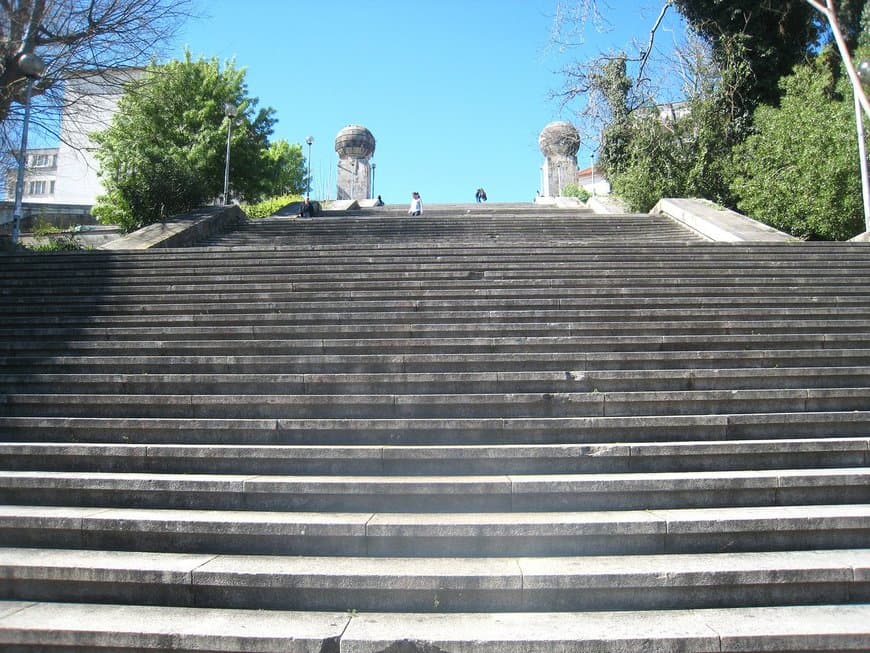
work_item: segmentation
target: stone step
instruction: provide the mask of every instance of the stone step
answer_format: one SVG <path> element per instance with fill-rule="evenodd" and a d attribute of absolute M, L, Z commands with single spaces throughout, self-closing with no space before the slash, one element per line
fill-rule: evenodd
<path fill-rule="evenodd" d="M 831 366 L 850 367 L 870 365 L 870 343 L 862 348 L 853 338 L 817 335 L 800 342 L 776 340 L 782 348 L 702 349 L 686 347 L 668 350 L 661 350 L 662 340 L 640 342 L 635 339 L 621 339 L 613 343 L 621 345 L 617 351 L 590 351 L 593 341 L 587 341 L 584 347 L 549 352 L 516 350 L 503 353 L 487 352 L 391 353 L 385 352 L 363 353 L 257 356 L 232 354 L 175 356 L 150 349 L 149 354 L 107 355 L 95 351 L 92 355 L 21 355 L 0 356 L 0 370 L 23 370 L 25 374 L 65 373 L 70 374 L 146 374 L 161 378 L 166 374 L 276 374 L 280 375 L 359 374 L 416 374 L 433 373 L 458 375 L 473 373 L 520 374 L 536 371 L 555 371 L 578 381 L 597 374 L 617 374 L 625 382 L 643 371 L 641 378 L 663 371 L 687 375 L 718 375 L 766 374 L 768 369 L 787 375 L 787 368 L 804 367 L 810 370 Z M 679 344 L 669 340 L 668 346 Z M 650 348 L 643 352 L 641 344 Z"/>
<path fill-rule="evenodd" d="M 231 511 L 14 505 L 0 505 L 0 546 L 168 552 L 298 555 L 387 556 L 566 556 L 741 552 L 865 548 L 870 536 L 870 504 L 835 504 L 831 505 L 657 509 L 600 512 L 420 513 Z"/>
<path fill-rule="evenodd" d="M 382 610 L 443 613 L 473 611 L 508 612 L 696 609 L 836 603 L 865 603 L 870 597 L 870 549 L 783 552 L 522 558 L 440 558 L 237 556 L 78 550 L 0 549 L 0 592 L 5 600 L 117 603 L 190 607 L 283 610 L 358 611 Z"/>
<path fill-rule="evenodd" d="M 87 340 L 43 343 L 37 340 L 1 341 L 0 351 L 15 363 L 30 357 L 47 357 L 60 354 L 92 353 L 104 356 L 119 355 L 135 356 L 147 352 L 164 356 L 202 356 L 206 355 L 251 356 L 349 355 L 460 354 L 550 353 L 579 351 L 585 353 L 647 351 L 706 351 L 748 349 L 809 349 L 817 347 L 870 349 L 870 332 L 863 330 L 859 321 L 852 327 L 841 326 L 838 332 L 825 333 L 826 325 L 806 326 L 804 333 L 793 333 L 786 329 L 758 334 L 749 329 L 736 329 L 734 334 L 727 327 L 719 332 L 673 335 L 639 335 L 634 333 L 543 337 L 431 337 L 403 334 L 398 337 L 353 337 L 359 334 L 335 334 L 330 338 L 304 338 L 280 340 L 266 337 L 204 340 L 133 340 L 113 341 Z M 379 335 L 379 329 L 371 329 L 368 335 Z"/>
<path fill-rule="evenodd" d="M 600 321 L 564 314 L 542 315 L 539 310 L 521 313 L 484 312 L 479 315 L 467 312 L 435 313 L 359 313 L 355 314 L 313 313 L 277 324 L 230 325 L 159 325 L 159 316 L 153 316 L 137 327 L 49 328 L 31 326 L 0 329 L 6 342 L 24 344 L 33 341 L 28 350 L 40 345 L 47 349 L 63 346 L 74 347 L 89 340 L 113 346 L 126 341 L 140 342 L 149 336 L 158 342 L 211 340 L 215 342 L 266 339 L 276 340 L 349 338 L 368 339 L 375 330 L 380 338 L 494 338 L 615 337 L 635 335 L 654 336 L 699 335 L 787 334 L 816 333 L 823 330 L 830 334 L 859 332 L 868 321 L 853 313 L 844 312 L 824 318 L 806 315 L 802 319 L 786 318 L 762 320 L 750 315 L 712 320 L 684 319 Z"/>
<path fill-rule="evenodd" d="M 468 303 L 456 300 L 455 307 L 448 310 L 422 302 L 410 302 L 402 306 L 351 301 L 345 308 L 339 302 L 311 304 L 305 302 L 292 308 L 300 313 L 271 314 L 272 324 L 260 324 L 257 314 L 225 316 L 241 324 L 223 324 L 221 318 L 211 323 L 211 315 L 201 315 L 195 324 L 177 319 L 163 324 L 162 316 L 142 316 L 138 324 L 89 326 L 52 326 L 2 327 L 0 336 L 69 339 L 100 337 L 119 339 L 159 335 L 182 337 L 195 335 L 221 337 L 258 333 L 279 335 L 300 333 L 296 325 L 318 325 L 331 331 L 345 324 L 387 325 L 415 330 L 440 323 L 455 329 L 464 325 L 484 331 L 491 325 L 502 325 L 506 328 L 564 331 L 575 333 L 594 332 L 602 330 L 625 331 L 628 325 L 619 324 L 628 320 L 635 331 L 665 329 L 676 334 L 682 330 L 746 324 L 753 328 L 764 329 L 776 324 L 794 325 L 798 330 L 806 323 L 825 323 L 834 328 L 843 323 L 851 325 L 870 316 L 870 309 L 829 307 L 807 308 L 796 317 L 794 308 L 682 309 L 660 309 L 592 311 L 561 307 L 554 309 L 536 309 L 529 306 L 531 299 L 516 302 L 524 307 L 504 310 L 487 307 L 487 300 L 478 301 L 476 310 L 459 310 L 460 305 Z M 279 307 L 269 306 L 272 312 Z"/>
<path fill-rule="evenodd" d="M 296 445 L 165 445 L 61 443 L 0 443 L 0 456 L 6 470 L 20 470 L 167 473 L 333 475 L 363 475 L 560 474 L 603 472 L 686 472 L 728 470 L 870 467 L 870 436 L 850 438 L 762 440 L 704 442 L 662 442 L 588 445 L 573 445 L 339 446 Z"/>
<path fill-rule="evenodd" d="M 827 244 L 823 247 L 709 245 L 705 246 L 604 246 L 587 247 L 573 243 L 508 243 L 458 244 L 453 246 L 435 243 L 335 245 L 306 243 L 298 245 L 170 249 L 123 252 L 88 252 L 83 255 L 57 253 L 40 259 L 25 256 L 5 255 L 6 264 L 0 278 L 21 281 L 24 288 L 34 286 L 37 279 L 61 279 L 65 269 L 70 269 L 70 277 L 85 285 L 140 284 L 152 279 L 164 279 L 179 283 L 198 278 L 229 278 L 233 276 L 283 276 L 287 281 L 288 273 L 325 273 L 333 269 L 349 272 L 452 270 L 456 272 L 478 270 L 493 274 L 512 269 L 532 270 L 539 264 L 538 280 L 568 271 L 594 279 L 608 276 L 635 275 L 643 269 L 654 275 L 691 277 L 698 275 L 722 279 L 732 276 L 765 279 L 800 277 L 841 277 L 870 268 L 869 252 L 855 244 Z"/>
<path fill-rule="evenodd" d="M 870 430 L 870 411 L 839 412 L 620 417 L 391 419 L 220 419 L 53 417 L 0 417 L 0 430 L 6 442 L 116 442 L 147 444 L 307 444 L 356 445 L 402 444 L 409 445 L 462 444 L 576 444 L 674 441 L 817 438 L 864 437 Z"/>
<path fill-rule="evenodd" d="M 92 312 L 84 315 L 78 307 L 66 305 L 63 312 L 28 311 L 18 302 L 9 309 L 20 308 L 15 315 L 9 313 L 4 320 L 4 334 L 22 333 L 22 327 L 46 329 L 45 334 L 64 333 L 72 329 L 98 335 L 139 325 L 147 327 L 157 322 L 167 327 L 280 325 L 293 323 L 295 303 L 265 299 L 259 302 L 231 302 L 212 303 L 212 296 L 208 303 L 200 305 L 197 312 L 181 312 L 182 306 L 177 304 L 150 305 L 146 314 L 140 304 L 128 307 L 104 305 L 102 311 L 92 302 Z M 811 310 L 824 318 L 825 311 L 853 317 L 861 311 L 849 308 L 849 303 L 864 304 L 863 297 L 829 297 L 825 299 L 783 298 L 764 298 L 755 297 L 704 301 L 700 298 L 663 298 L 659 301 L 636 301 L 630 298 L 583 298 L 582 303 L 589 309 L 586 313 L 616 314 L 617 312 L 651 319 L 691 311 L 693 319 L 703 314 L 714 315 L 716 309 L 721 309 L 723 314 L 730 313 L 747 316 L 757 313 L 766 317 L 776 313 L 784 315 L 810 301 L 814 304 Z M 573 309 L 553 312 L 554 316 L 561 317 L 550 322 L 571 322 L 570 316 L 577 314 Z M 373 311 L 345 314 L 346 318 L 357 319 Z M 607 311 L 593 309 L 592 305 L 609 306 Z M 94 316 L 99 315 L 100 327 L 94 326 Z M 473 298 L 469 296 L 464 298 L 466 307 Z M 514 311 L 515 322 L 523 315 Z M 482 311 L 481 316 L 488 318 L 490 311 Z M 335 301 L 344 301 L 346 296 L 336 297 Z M 419 320 L 428 318 L 428 314 L 421 314 Z M 305 300 L 299 292 L 298 300 Z M 533 299 L 520 296 L 519 300 Z M 305 293 L 312 296 L 319 293 Z"/>
<path fill-rule="evenodd" d="M 568 650 L 618 653 L 643 649 L 689 653 L 840 653 L 870 650 L 870 607 L 863 605 L 822 605 L 693 610 L 596 612 L 395 614 L 390 613 L 207 609 L 199 608 L 4 601 L 0 603 L 0 645 L 10 651 L 27 649 L 77 651 L 114 650 L 202 652 L 251 653 L 375 653 L 390 650 L 427 653 L 437 651 L 477 651 L 481 653 L 524 653 L 534 650 Z"/>
<path fill-rule="evenodd" d="M 116 269 L 113 277 L 94 269 L 71 268 L 67 286 L 63 286 L 65 266 L 56 269 L 36 267 L 29 276 L 8 271 L 5 276 L 15 284 L 2 287 L 0 297 L 12 297 L 27 293 L 68 295 L 73 296 L 125 290 L 142 294 L 171 291 L 181 294 L 207 290 L 246 294 L 259 289 L 285 291 L 307 283 L 329 281 L 335 290 L 364 286 L 365 282 L 390 280 L 427 282 L 417 286 L 436 290 L 439 281 L 482 288 L 567 287 L 579 290 L 592 288 L 613 289 L 622 286 L 653 289 L 700 286 L 746 290 L 756 284 L 762 291 L 785 287 L 814 288 L 829 285 L 847 287 L 849 278 L 867 271 L 870 265 L 867 261 L 835 267 L 824 261 L 800 260 L 787 265 L 760 267 L 722 261 L 677 265 L 666 259 L 616 264 L 567 256 L 523 256 L 511 253 L 504 256 L 428 256 L 424 253 L 411 254 L 394 258 L 365 256 L 311 256 L 260 262 L 256 267 L 234 262 L 214 265 L 192 258 L 184 269 L 140 268 L 134 264 Z"/>
<path fill-rule="evenodd" d="M 541 392 L 560 393 L 581 392 L 770 390 L 828 388 L 858 388 L 870 386 L 870 366 L 833 367 L 829 366 L 727 369 L 650 370 L 640 378 L 634 370 L 545 371 L 513 372 L 484 371 L 413 373 L 303 373 L 187 373 L 128 373 L 122 371 L 129 365 L 118 361 L 115 373 L 2 373 L 3 365 L 0 361 L 0 393 L 174 395 L 188 393 L 192 387 L 206 394 L 274 394 L 287 393 L 307 395 L 342 394 L 429 394 L 465 393 L 470 394 Z M 477 367 L 469 360 L 468 368 Z"/>
<path fill-rule="evenodd" d="M 11 504 L 32 503 L 38 505 L 165 508 L 192 508 L 206 510 L 251 510 L 369 512 L 555 511 L 562 510 L 629 510 L 651 508 L 754 506 L 844 503 L 870 503 L 870 467 L 838 469 L 771 470 L 649 473 L 435 476 L 276 476 L 229 474 L 154 474 L 106 472 L 0 471 L 0 500 Z"/>
<path fill-rule="evenodd" d="M 122 326 L 137 314 L 148 327 L 151 315 L 172 316 L 175 323 L 194 320 L 198 323 L 219 325 L 227 322 L 257 325 L 261 321 L 282 324 L 305 318 L 295 312 L 310 312 L 323 322 L 334 321 L 340 317 L 386 321 L 459 321 L 476 317 L 487 323 L 498 320 L 519 322 L 574 321 L 618 322 L 620 318 L 653 322 L 701 322 L 702 318 L 721 323 L 732 321 L 804 321 L 811 319 L 836 321 L 860 318 L 865 315 L 864 297 L 839 297 L 839 289 L 828 288 L 829 298 L 815 307 L 807 307 L 805 315 L 795 309 L 795 294 L 787 298 L 788 288 L 775 295 L 767 295 L 769 302 L 756 306 L 735 294 L 710 302 L 714 307 L 692 306 L 693 300 L 703 295 L 693 289 L 638 301 L 629 292 L 618 298 L 592 292 L 587 296 L 531 297 L 519 292 L 512 296 L 480 298 L 458 296 L 450 298 L 427 297 L 421 292 L 406 299 L 384 298 L 336 298 L 332 300 L 309 301 L 316 291 L 302 291 L 294 297 L 284 292 L 259 292 L 246 295 L 235 293 L 203 293 L 180 295 L 170 292 L 137 296 L 124 293 L 75 298 L 63 297 L 53 301 L 51 297 L 23 295 L 0 302 L 3 311 L 19 324 L 30 315 L 36 324 L 50 325 L 58 320 L 81 321 L 84 315 L 104 315 L 114 321 L 106 326 Z M 596 309 L 592 305 L 604 306 L 604 310 Z"/>
<path fill-rule="evenodd" d="M 861 410 L 870 406 L 870 387 L 851 388 L 712 390 L 638 392 L 497 393 L 489 394 L 289 394 L 267 395 L 245 394 L 183 395 L 137 394 L 0 394 L 0 410 L 6 417 L 63 417 L 211 419 L 417 419 L 622 417 L 643 416 L 722 415 L 741 413 L 813 413 Z"/>
<path fill-rule="evenodd" d="M 804 437 L 847 437 L 865 434 L 870 413 L 862 411 L 789 414 L 788 413 L 679 416 L 607 417 L 481 419 L 248 419 L 90 418 L 62 418 L 0 417 L 0 425 L 10 441 L 33 438 L 39 440 L 54 431 L 55 437 L 100 442 L 120 437 L 129 442 L 157 443 L 162 442 L 231 443 L 241 438 L 250 443 L 320 444 L 482 444 L 503 441 L 510 444 L 575 443 L 580 435 L 586 443 L 670 440 L 674 441 Z"/>
<path fill-rule="evenodd" d="M 868 252 L 859 243 L 827 243 L 796 247 L 792 244 L 674 244 L 598 244 L 593 247 L 562 241 L 519 243 L 511 242 L 499 243 L 483 238 L 479 243 L 385 243 L 331 244 L 327 243 L 273 244 L 227 247 L 164 248 L 145 251 L 94 251 L 78 255 L 73 252 L 52 254 L 51 259 L 6 254 L 3 259 L 8 261 L 0 278 L 26 277 L 23 270 L 32 269 L 36 276 L 56 277 L 60 268 L 72 267 L 76 278 L 114 280 L 124 271 L 144 272 L 148 276 L 182 278 L 261 270 L 266 274 L 297 267 L 304 263 L 327 266 L 358 264 L 367 267 L 419 263 L 424 266 L 457 267 L 467 264 L 473 267 L 528 264 L 538 261 L 554 266 L 587 267 L 595 273 L 631 272 L 641 267 L 690 271 L 707 270 L 716 275 L 719 270 L 741 271 L 746 274 L 804 272 L 815 269 L 823 273 L 841 274 L 841 270 L 867 268 Z M 96 274 L 100 270 L 111 273 L 108 277 Z M 829 265 L 832 260 L 837 260 L 837 266 Z"/>

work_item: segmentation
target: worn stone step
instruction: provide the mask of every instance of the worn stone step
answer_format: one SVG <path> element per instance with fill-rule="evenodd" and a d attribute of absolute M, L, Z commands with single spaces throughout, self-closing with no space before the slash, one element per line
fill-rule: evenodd
<path fill-rule="evenodd" d="M 668 442 L 578 445 L 333 446 L 301 445 L 170 445 L 59 443 L 0 443 L 0 456 L 5 470 L 21 470 L 117 472 L 286 474 L 297 475 L 359 475 L 554 474 L 601 472 L 658 472 L 775 469 L 870 467 L 870 436 L 850 438 L 761 440 L 706 442 Z"/>
<path fill-rule="evenodd" d="M 152 305 L 145 314 L 139 304 L 125 307 L 107 305 L 97 311 L 92 303 L 87 313 L 74 306 L 64 306 L 62 310 L 27 310 L 18 302 L 8 310 L 3 323 L 11 328 L 4 333 L 26 333 L 46 328 L 45 334 L 56 336 L 76 329 L 102 337 L 130 327 L 162 324 L 167 327 L 281 325 L 291 324 L 296 306 L 289 302 L 279 301 L 270 298 L 257 301 L 200 304 L 196 312 L 184 312 L 179 305 Z M 768 315 L 767 307 L 793 311 L 811 300 L 815 309 L 820 311 L 850 309 L 850 303 L 863 304 L 864 298 L 812 298 L 806 301 L 802 298 L 768 298 L 762 303 L 758 297 L 753 297 L 757 305 L 742 299 L 709 301 L 703 305 L 701 298 L 676 299 L 666 298 L 655 302 L 616 298 L 585 298 L 581 300 L 586 306 L 601 305 L 633 313 L 654 315 L 691 309 L 701 303 L 708 312 L 719 308 L 735 312 L 744 308 Z M 323 299 L 327 293 L 306 293 Z M 99 315 L 99 327 L 94 326 L 95 315 Z M 474 297 L 465 297 L 466 306 Z M 552 322 L 567 323 L 563 318 Z M 355 317 L 351 314 L 345 314 L 349 320 Z"/>
<path fill-rule="evenodd" d="M 127 418 L 143 417 L 197 419 L 444 419 L 538 417 L 542 418 L 706 415 L 727 415 L 737 413 L 812 413 L 859 410 L 870 406 L 870 388 L 849 388 L 627 392 L 509 393 L 481 394 L 291 394 L 271 395 L 237 394 L 197 395 L 126 394 L 0 394 L 0 409 L 6 416 L 81 417 L 93 416 Z"/>
<path fill-rule="evenodd" d="M 546 335 L 548 331 L 574 333 L 597 332 L 609 327 L 615 331 L 617 324 L 628 321 L 643 332 L 665 329 L 674 333 L 705 327 L 751 325 L 761 329 L 770 329 L 781 323 L 800 329 L 807 323 L 826 322 L 832 326 L 867 319 L 870 309 L 826 307 L 802 310 L 798 320 L 793 308 L 751 310 L 743 308 L 732 311 L 721 309 L 692 310 L 688 309 L 644 309 L 633 311 L 593 311 L 562 307 L 551 309 L 538 309 L 519 299 L 517 305 L 526 304 L 524 308 L 479 305 L 475 310 L 460 310 L 458 299 L 457 306 L 445 309 L 423 305 L 421 301 L 415 306 L 357 306 L 349 310 L 337 305 L 315 307 L 293 306 L 285 313 L 278 307 L 267 307 L 268 321 L 260 321 L 260 315 L 252 314 L 238 324 L 211 324 L 209 315 L 199 315 L 198 324 L 165 322 L 160 315 L 141 315 L 138 323 L 125 326 L 112 326 L 104 323 L 99 326 L 40 327 L 34 325 L 0 329 L 0 336 L 79 340 L 88 338 L 131 339 L 154 335 L 163 339 L 191 337 L 224 337 L 261 334 L 279 337 L 302 333 L 301 327 L 316 327 L 325 331 L 336 331 L 342 326 L 378 324 L 396 330 L 431 330 L 440 325 L 452 328 L 475 327 L 484 332 L 495 327 L 534 330 Z"/>
<path fill-rule="evenodd" d="M 30 295 L 46 302 L 66 301 L 73 304 L 85 298 L 107 297 L 122 303 L 124 295 L 145 300 L 165 302 L 190 295 L 224 295 L 241 299 L 261 294 L 285 296 L 289 302 L 295 299 L 291 291 L 312 290 L 311 284 L 330 283 L 330 292 L 379 289 L 385 297 L 395 297 L 403 291 L 414 291 L 423 297 L 450 289 L 481 292 L 485 298 L 494 291 L 503 296 L 549 288 L 579 295 L 595 290 L 618 297 L 617 287 L 631 287 L 636 295 L 643 288 L 651 298 L 701 288 L 721 292 L 727 297 L 750 297 L 752 288 L 757 288 L 759 296 L 785 296 L 785 289 L 795 288 L 799 297 L 820 293 L 821 288 L 839 289 L 845 297 L 867 295 L 849 286 L 848 279 L 867 272 L 861 268 L 815 268 L 805 265 L 797 269 L 746 270 L 725 265 L 717 268 L 677 269 L 669 261 L 633 267 L 606 268 L 594 263 L 584 264 L 547 260 L 544 256 L 519 262 L 469 260 L 450 263 L 428 263 L 420 256 L 411 261 L 373 264 L 364 260 L 337 261 L 319 259 L 274 267 L 261 266 L 255 270 L 217 272 L 212 269 L 138 276 L 136 269 L 110 279 L 95 275 L 73 277 L 75 284 L 63 284 L 64 276 L 39 275 L 17 280 L 14 286 L 4 286 L 0 292 L 0 300 Z M 391 288 L 385 284 L 389 280 L 397 284 Z"/>
<path fill-rule="evenodd" d="M 222 651 L 231 653 L 376 653 L 398 647 L 413 653 L 438 650 L 489 653 L 525 653 L 531 651 L 594 650 L 599 653 L 624 653 L 629 650 L 678 651 L 685 653 L 840 653 L 870 650 L 870 607 L 863 605 L 833 605 L 654 611 L 523 613 L 459 613 L 427 614 L 309 612 L 185 608 L 112 604 L 91 604 L 1 601 L 0 606 L 0 644 L 10 651 L 22 647 L 79 652 L 114 649 L 145 651 L 170 649 L 184 653 Z"/>
<path fill-rule="evenodd" d="M 119 363 L 117 373 L 2 373 L 3 365 L 0 361 L 0 393 L 139 394 L 185 394 L 195 387 L 202 393 L 215 394 L 388 394 L 431 394 L 454 393 L 481 394 L 503 392 L 544 392 L 557 393 L 576 392 L 669 391 L 843 388 L 870 386 L 870 366 L 780 368 L 658 370 L 650 371 L 639 377 L 636 371 L 597 370 L 505 372 L 470 372 L 319 374 L 302 373 L 290 374 L 260 373 L 147 374 L 121 372 L 124 366 Z"/>
<path fill-rule="evenodd" d="M 754 349 L 836 348 L 851 347 L 862 349 L 870 349 L 870 334 L 856 325 L 853 332 L 842 326 L 841 332 L 822 334 L 807 327 L 806 333 L 716 333 L 685 335 L 606 335 L 513 338 L 505 337 L 429 338 L 425 337 L 369 338 L 340 337 L 283 340 L 265 339 L 200 340 L 159 341 L 155 340 L 83 341 L 44 344 L 38 341 L 0 342 L 0 353 L 13 363 L 19 359 L 13 356 L 17 351 L 21 358 L 44 357 L 61 354 L 126 355 L 142 355 L 143 351 L 164 356 L 205 355 L 243 356 L 262 355 L 374 355 L 439 354 L 551 353 L 577 351 L 588 353 L 631 351 L 684 351 Z"/>
<path fill-rule="evenodd" d="M 147 355 L 105 355 L 95 351 L 90 355 L 24 355 L 0 356 L 0 370 L 23 370 L 26 375 L 40 375 L 49 372 L 103 374 L 145 374 L 160 378 L 169 373 L 198 374 L 397 374 L 435 373 L 464 374 L 474 372 L 487 372 L 519 374 L 536 371 L 556 371 L 580 382 L 594 373 L 607 372 L 621 376 L 624 384 L 642 370 L 641 378 L 666 370 L 685 375 L 714 375 L 767 374 L 781 370 L 785 378 L 790 367 L 805 367 L 810 370 L 827 366 L 849 367 L 870 365 L 870 348 L 837 346 L 834 337 L 809 337 L 801 349 L 690 349 L 670 351 L 657 350 L 591 351 L 579 349 L 548 352 L 513 351 L 508 353 L 476 352 L 427 354 L 423 353 L 314 354 L 257 356 L 243 355 L 163 355 L 153 350 Z"/>
<path fill-rule="evenodd" d="M 230 474 L 152 474 L 117 472 L 0 471 L 0 500 L 9 503 L 30 503 L 41 505 L 216 509 L 226 510 L 385 511 L 408 512 L 615 510 L 654 508 L 786 505 L 844 503 L 870 503 L 870 467 L 837 469 L 774 470 L 644 473 L 508 475 L 386 476 L 278 476 Z"/>
<path fill-rule="evenodd" d="M 804 506 L 656 509 L 632 511 L 532 513 L 372 513 L 228 511 L 39 506 L 0 504 L 0 546 L 168 552 L 303 555 L 400 556 L 502 556 L 607 555 L 673 553 L 700 553 L 865 548 L 870 536 L 870 504 Z"/>
<path fill-rule="evenodd" d="M 171 287 L 156 289 L 151 294 L 137 293 L 121 288 L 79 297 L 59 290 L 56 296 L 35 290 L 0 298 L 0 308 L 11 316 L 24 316 L 47 311 L 74 314 L 185 314 L 184 305 L 195 305 L 204 312 L 221 313 L 240 313 L 302 310 L 305 304 L 314 304 L 313 309 L 330 310 L 330 306 L 318 306 L 316 300 L 324 292 L 352 295 L 362 304 L 355 309 L 377 311 L 384 303 L 391 302 L 395 310 L 413 302 L 428 303 L 427 310 L 435 310 L 437 303 L 445 310 L 456 307 L 463 297 L 439 298 L 447 290 L 462 289 L 468 297 L 466 303 L 480 304 L 480 310 L 507 310 L 523 303 L 542 309 L 557 306 L 564 310 L 581 310 L 588 305 L 623 306 L 628 310 L 661 305 L 685 306 L 695 299 L 721 306 L 743 306 L 747 297 L 769 298 L 772 307 L 779 305 L 794 306 L 796 298 L 805 298 L 805 305 L 812 306 L 815 296 L 829 296 L 822 306 L 850 306 L 857 310 L 867 297 L 867 291 L 858 290 L 845 279 L 842 284 L 786 285 L 760 287 L 753 279 L 744 287 L 724 285 L 720 287 L 701 284 L 679 285 L 670 280 L 663 280 L 659 286 L 640 287 L 632 280 L 623 281 L 629 286 L 618 292 L 612 289 L 613 280 L 602 280 L 598 286 L 584 281 L 577 290 L 555 282 L 545 287 L 507 289 L 505 284 L 460 281 L 453 283 L 446 279 L 397 279 L 386 276 L 384 278 L 338 284 L 327 278 L 287 284 L 271 289 L 252 285 L 243 293 L 211 288 L 185 292 Z M 400 302 L 395 296 L 404 291 L 412 296 Z M 557 286 L 549 300 L 541 299 L 550 293 L 550 285 Z M 502 287 L 499 293 L 483 290 Z M 348 301 L 347 297 L 336 299 L 339 304 Z"/>
<path fill-rule="evenodd" d="M 8 343 L 19 343 L 23 354 L 38 347 L 43 351 L 77 349 L 89 341 L 103 345 L 107 351 L 123 347 L 125 342 L 142 343 L 150 337 L 157 343 L 201 342 L 204 338 L 216 342 L 240 342 L 250 347 L 249 342 L 267 339 L 289 346 L 296 340 L 346 338 L 369 339 L 375 331 L 380 338 L 493 338 L 508 339 L 520 337 L 545 339 L 561 338 L 695 335 L 788 334 L 815 333 L 823 322 L 827 332 L 832 334 L 860 332 L 864 319 L 786 320 L 663 321 L 659 322 L 627 320 L 625 324 L 590 321 L 574 321 L 572 317 L 553 316 L 553 321 L 536 321 L 542 318 L 536 313 L 529 321 L 511 316 L 503 317 L 497 314 L 434 316 L 392 316 L 383 312 L 353 317 L 333 314 L 306 318 L 273 325 L 175 326 L 143 325 L 125 328 L 71 328 L 63 329 L 27 327 L 19 329 L 5 329 L 2 335 Z M 159 321 L 155 315 L 148 321 Z"/>
<path fill-rule="evenodd" d="M 485 611 L 575 611 L 689 609 L 865 602 L 870 598 L 870 553 L 867 549 L 787 552 L 519 558 L 284 557 L 138 553 L 92 550 L 51 550 L 0 548 L 0 596 L 6 600 L 149 604 L 190 607 L 285 610 L 434 612 Z"/>
<path fill-rule="evenodd" d="M 0 417 L 0 429 L 5 441 L 55 442 L 59 441 L 198 444 L 410 444 L 572 444 L 784 438 L 865 436 L 870 428 L 870 411 L 839 412 L 619 417 L 396 419 L 204 419 L 53 417 Z"/>

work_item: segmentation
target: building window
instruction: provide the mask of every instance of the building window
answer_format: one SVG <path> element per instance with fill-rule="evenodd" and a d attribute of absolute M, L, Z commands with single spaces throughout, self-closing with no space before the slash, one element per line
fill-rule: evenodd
<path fill-rule="evenodd" d="M 49 193 L 50 195 L 54 195 L 55 191 L 55 182 L 56 181 L 52 180 L 50 182 L 50 188 Z"/>
<path fill-rule="evenodd" d="M 29 184 L 29 195 L 33 196 L 38 195 L 44 195 L 46 192 L 46 184 L 45 180 L 41 180 L 37 181 L 31 181 Z"/>

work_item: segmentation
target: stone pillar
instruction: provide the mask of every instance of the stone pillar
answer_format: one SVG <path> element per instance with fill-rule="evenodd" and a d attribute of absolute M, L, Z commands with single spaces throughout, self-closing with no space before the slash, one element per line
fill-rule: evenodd
<path fill-rule="evenodd" d="M 543 177 L 543 187 L 540 193 L 546 197 L 556 197 L 562 195 L 562 189 L 569 184 L 577 184 L 577 153 L 580 145 L 579 132 L 571 123 L 564 121 L 558 121 L 549 124 L 544 128 L 539 137 L 539 147 L 545 158 Z"/>
<path fill-rule="evenodd" d="M 375 139 L 367 128 L 357 125 L 348 125 L 337 134 L 335 141 L 335 149 L 339 156 L 337 175 L 337 199 L 341 200 L 352 199 L 369 199 L 371 187 L 371 167 L 370 160 L 375 150 Z"/>

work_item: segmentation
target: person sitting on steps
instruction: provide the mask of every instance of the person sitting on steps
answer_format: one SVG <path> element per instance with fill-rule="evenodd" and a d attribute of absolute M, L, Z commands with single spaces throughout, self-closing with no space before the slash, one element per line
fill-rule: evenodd
<path fill-rule="evenodd" d="M 303 203 L 300 208 L 299 215 L 300 218 L 309 217 L 313 217 L 313 206 L 310 201 L 309 197 L 306 196 Z"/>

